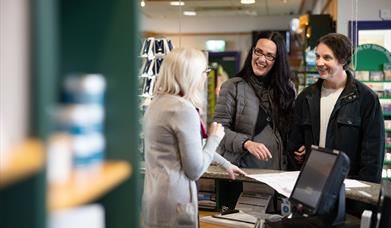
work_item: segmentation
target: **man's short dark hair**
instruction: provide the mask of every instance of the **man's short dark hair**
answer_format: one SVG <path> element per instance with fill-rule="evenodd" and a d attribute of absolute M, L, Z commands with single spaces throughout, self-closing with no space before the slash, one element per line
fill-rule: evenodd
<path fill-rule="evenodd" d="M 316 46 L 321 43 L 325 44 L 327 46 L 331 49 L 338 60 L 338 61 L 344 65 L 344 69 L 347 70 L 349 67 L 350 62 L 351 64 L 352 54 L 352 44 L 349 38 L 344 35 L 336 33 L 330 33 L 325 35 L 320 38 L 319 39 L 316 45 Z"/>

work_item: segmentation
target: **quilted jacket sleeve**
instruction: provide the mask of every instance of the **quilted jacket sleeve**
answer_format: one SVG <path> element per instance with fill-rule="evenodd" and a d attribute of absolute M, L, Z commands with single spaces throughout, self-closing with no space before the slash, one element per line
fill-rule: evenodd
<path fill-rule="evenodd" d="M 237 109 L 237 83 L 239 82 L 237 78 L 232 79 L 227 81 L 222 85 L 216 106 L 215 113 L 214 121 L 221 123 L 224 127 L 225 132 L 225 136 L 221 142 L 220 146 L 223 150 L 227 150 L 234 153 L 244 153 L 243 144 L 246 140 L 250 138 L 251 136 L 237 132 L 235 130 L 235 120 Z"/>

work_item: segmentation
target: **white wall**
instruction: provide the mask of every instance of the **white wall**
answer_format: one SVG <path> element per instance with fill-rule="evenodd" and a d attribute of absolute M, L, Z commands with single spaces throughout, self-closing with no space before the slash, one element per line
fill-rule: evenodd
<path fill-rule="evenodd" d="M 191 47 L 199 49 L 205 49 L 205 41 L 212 39 L 222 39 L 226 41 L 226 51 L 240 51 L 242 64 L 246 57 L 248 50 L 251 46 L 252 38 L 251 32 L 258 30 L 289 30 L 289 21 L 298 15 L 283 16 L 243 17 L 187 17 L 183 16 L 179 18 L 169 19 L 165 18 L 153 19 L 141 15 L 140 31 L 153 32 L 162 35 L 172 40 L 175 47 Z"/>
<path fill-rule="evenodd" d="M 324 6 L 327 2 L 329 0 L 317 0 L 312 13 L 315 14 L 321 14 L 321 12 Z"/>
<path fill-rule="evenodd" d="M 4 165 L 5 160 L 7 160 L 6 152 L 12 147 L 24 140 L 28 132 L 28 103 L 29 63 L 29 23 L 30 19 L 29 14 L 29 1 L 19 0 L 1 0 L 0 3 L 0 165 Z"/>
<path fill-rule="evenodd" d="M 356 20 L 356 16 L 358 21 L 372 20 L 376 21 L 383 20 L 379 16 L 380 9 L 386 9 L 391 10 L 391 0 L 338 0 L 337 5 L 337 32 L 343 34 L 348 35 L 349 31 L 348 22 Z M 357 11 L 358 13 L 356 14 L 356 10 L 353 7 L 356 1 L 358 4 Z M 386 19 L 391 21 L 391 18 Z"/>
<path fill-rule="evenodd" d="M 248 32 L 256 30 L 268 30 L 272 29 L 283 30 L 289 28 L 290 19 L 298 15 L 282 16 L 274 16 L 252 17 L 251 16 L 245 17 L 201 17 L 195 16 L 193 17 L 183 16 L 179 18 L 163 18 L 155 19 L 149 18 L 142 14 L 141 19 L 141 25 L 140 27 L 141 31 L 161 32 L 168 33 L 176 33 L 180 32 L 185 33 L 211 33 L 234 32 Z"/>
<path fill-rule="evenodd" d="M 221 39 L 226 40 L 226 51 L 241 51 L 241 63 L 243 63 L 246 57 L 248 51 L 251 45 L 252 39 L 251 33 L 240 33 L 238 34 L 229 34 L 223 35 L 225 34 L 211 35 L 184 35 L 180 36 L 176 35 L 167 35 L 166 37 L 172 40 L 175 47 L 191 47 L 199 49 L 204 50 L 206 49 L 205 44 L 206 40 Z"/>

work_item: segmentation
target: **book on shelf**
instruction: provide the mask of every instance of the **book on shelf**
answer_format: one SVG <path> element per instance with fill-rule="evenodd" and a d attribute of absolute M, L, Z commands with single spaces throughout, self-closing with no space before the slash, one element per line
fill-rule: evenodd
<path fill-rule="evenodd" d="M 371 71 L 369 77 L 370 75 L 370 80 L 375 81 L 382 81 L 384 80 L 384 76 L 382 71 Z"/>
<path fill-rule="evenodd" d="M 384 76 L 384 80 L 391 80 L 391 65 L 390 63 L 387 63 L 383 64 L 383 70 Z"/>
<path fill-rule="evenodd" d="M 216 193 L 214 192 L 199 192 L 198 195 L 198 204 L 200 208 L 205 209 L 215 209 L 216 207 Z"/>
<path fill-rule="evenodd" d="M 370 79 L 369 75 L 369 71 L 356 71 L 355 74 L 355 78 L 358 80 L 362 81 L 366 81 L 370 80 L 369 77 Z"/>

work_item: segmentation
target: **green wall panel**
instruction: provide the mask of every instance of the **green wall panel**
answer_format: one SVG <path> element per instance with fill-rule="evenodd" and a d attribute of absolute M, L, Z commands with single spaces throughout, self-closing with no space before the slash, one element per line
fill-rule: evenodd
<path fill-rule="evenodd" d="M 138 125 L 137 74 L 138 33 L 137 26 L 137 1 L 121 0 L 82 0 L 63 0 L 60 7 L 61 29 L 61 78 L 71 73 L 102 73 L 106 78 L 107 82 L 105 131 L 106 135 L 106 158 L 111 159 L 119 159 L 129 161 L 133 169 L 133 173 L 130 179 L 124 183 L 117 189 L 107 194 L 101 201 L 105 207 L 107 228 L 139 227 L 140 206 L 138 181 L 138 165 L 139 155 L 137 151 L 139 126 Z"/>

